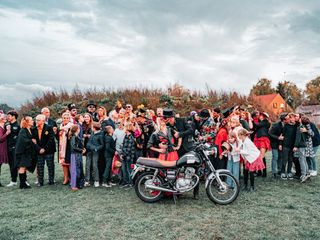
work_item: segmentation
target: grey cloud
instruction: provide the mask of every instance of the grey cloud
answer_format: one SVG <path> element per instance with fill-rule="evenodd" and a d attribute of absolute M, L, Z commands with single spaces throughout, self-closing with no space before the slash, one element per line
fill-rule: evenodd
<path fill-rule="evenodd" d="M 276 81 L 283 80 L 283 72 L 287 72 L 287 77 L 298 83 L 305 82 L 315 77 L 318 73 L 319 31 L 318 18 L 320 7 L 317 1 L 261 1 L 257 2 L 247 1 L 234 1 L 222 2 L 205 0 L 195 1 L 152 1 L 138 0 L 134 1 L 115 0 L 111 1 L 26 1 L 1 1 L 0 6 L 0 18 L 8 21 L 0 27 L 0 45 L 5 47 L 0 49 L 0 84 L 19 82 L 25 84 L 40 83 L 55 89 L 62 87 L 69 89 L 77 83 L 83 88 L 95 86 L 120 87 L 141 85 L 145 86 L 164 87 L 169 83 L 178 82 L 192 89 L 205 89 L 206 82 L 211 88 L 236 90 L 247 94 L 251 85 L 260 77 L 267 77 Z M 16 105 L 24 101 L 16 100 Z"/>

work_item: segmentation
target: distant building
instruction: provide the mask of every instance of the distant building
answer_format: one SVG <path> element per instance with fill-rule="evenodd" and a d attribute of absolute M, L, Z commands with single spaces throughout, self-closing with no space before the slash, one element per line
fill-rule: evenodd
<path fill-rule="evenodd" d="M 297 113 L 301 113 L 309 117 L 311 121 L 315 123 L 315 124 L 319 126 L 320 124 L 320 105 L 313 105 L 303 106 L 301 105 L 297 107 L 296 110 Z"/>
<path fill-rule="evenodd" d="M 276 116 L 277 116 L 283 112 L 288 112 L 292 111 L 292 110 L 281 96 L 280 94 L 269 94 L 265 95 L 253 96 L 254 103 L 260 105 L 266 112 L 271 113 Z"/>

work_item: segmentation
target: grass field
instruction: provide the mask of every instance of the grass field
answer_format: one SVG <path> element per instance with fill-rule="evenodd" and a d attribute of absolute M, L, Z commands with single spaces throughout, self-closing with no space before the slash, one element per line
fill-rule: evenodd
<path fill-rule="evenodd" d="M 62 185 L 62 170 L 56 165 L 57 185 L 39 188 L 32 184 L 32 190 L 21 190 L 17 188 L 0 188 L 0 239 L 127 239 L 273 239 L 320 239 L 320 177 L 313 178 L 311 182 L 301 184 L 296 181 L 290 181 L 272 180 L 270 172 L 266 179 L 258 178 L 256 182 L 257 192 L 251 193 L 241 193 L 237 201 L 231 205 L 225 206 L 219 206 L 212 203 L 207 197 L 203 185 L 200 192 L 200 200 L 193 200 L 191 194 L 187 194 L 180 198 L 176 206 L 170 198 L 155 204 L 146 204 L 137 198 L 133 189 L 125 190 L 115 187 L 111 189 L 101 188 L 95 189 L 91 187 L 73 193 L 68 187 Z M 9 181 L 9 170 L 6 164 L 2 169 L 1 182 L 6 185 Z M 31 184 L 35 181 L 35 175 L 28 174 L 28 179 Z"/>

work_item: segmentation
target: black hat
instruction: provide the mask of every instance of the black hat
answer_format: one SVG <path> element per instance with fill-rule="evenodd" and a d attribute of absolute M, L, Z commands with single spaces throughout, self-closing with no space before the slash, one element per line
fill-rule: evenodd
<path fill-rule="evenodd" d="M 213 109 L 213 111 L 219 114 L 221 113 L 221 111 L 220 107 L 217 107 Z"/>
<path fill-rule="evenodd" d="M 164 109 L 163 110 L 163 117 L 167 118 L 174 117 L 174 113 L 172 109 L 166 108 Z"/>
<path fill-rule="evenodd" d="M 281 121 L 284 121 L 288 114 L 289 113 L 284 112 L 282 113 L 281 113 L 279 117 Z"/>
<path fill-rule="evenodd" d="M 93 100 L 89 100 L 89 102 L 88 102 L 86 107 L 93 105 L 96 109 L 97 106 Z"/>
<path fill-rule="evenodd" d="M 199 116 L 202 118 L 209 118 L 210 117 L 210 113 L 208 109 L 204 109 L 200 111 Z"/>
<path fill-rule="evenodd" d="M 74 103 L 70 103 L 69 105 L 68 103 L 68 108 L 71 112 L 72 109 L 77 109 L 76 105 Z"/>
<path fill-rule="evenodd" d="M 236 104 L 232 106 L 233 107 L 228 108 L 223 111 L 222 112 L 223 116 L 226 118 L 231 114 L 237 105 Z"/>

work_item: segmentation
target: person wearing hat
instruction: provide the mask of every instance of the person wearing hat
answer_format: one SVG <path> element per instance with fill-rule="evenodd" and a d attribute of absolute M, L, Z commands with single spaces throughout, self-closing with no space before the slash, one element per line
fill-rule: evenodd
<path fill-rule="evenodd" d="M 74 124 L 76 124 L 75 116 L 77 115 L 77 108 L 75 104 L 74 103 L 70 103 L 69 105 L 68 103 L 68 110 L 70 111 L 71 117 L 71 122 Z"/>
<path fill-rule="evenodd" d="M 279 117 L 279 121 L 278 121 L 272 125 L 269 131 L 269 136 L 272 152 L 272 170 L 273 178 L 277 179 L 277 173 L 278 175 L 281 171 L 281 150 L 279 150 L 279 144 L 283 139 L 282 131 L 284 126 L 287 113 L 281 113 Z"/>
<path fill-rule="evenodd" d="M 98 118 L 96 110 L 97 109 L 97 105 L 93 102 L 95 101 L 90 100 L 89 101 L 86 107 L 87 109 L 87 113 L 89 113 L 92 117 L 93 121 L 98 122 Z"/>
<path fill-rule="evenodd" d="M 266 166 L 266 162 L 265 155 L 266 152 L 271 149 L 271 147 L 269 137 L 269 130 L 270 126 L 269 117 L 268 113 L 264 112 L 261 112 L 259 116 L 259 120 L 257 124 L 254 120 L 252 123 L 255 130 L 254 143 L 259 150 L 260 150 L 261 156 L 263 160 L 264 165 Z M 267 175 L 267 171 L 265 167 L 263 170 L 262 177 L 266 177 Z M 262 173 L 258 173 L 259 175 Z"/>
<path fill-rule="evenodd" d="M 16 168 L 14 163 L 15 161 L 15 151 L 17 139 L 19 133 L 21 128 L 17 121 L 18 115 L 18 113 L 14 110 L 10 110 L 7 114 L 7 126 L 10 126 L 10 134 L 8 134 L 7 141 L 7 148 L 9 164 L 10 168 L 11 180 L 7 187 L 17 186 L 18 169 Z"/>
<path fill-rule="evenodd" d="M 163 117 L 169 127 L 172 127 L 175 131 L 174 137 L 177 139 L 182 137 L 182 144 L 179 148 L 178 153 L 179 157 L 192 150 L 192 148 L 194 144 L 193 134 L 194 134 L 192 127 L 185 118 L 176 118 L 172 109 L 165 108 L 167 109 L 163 109 Z"/>
<path fill-rule="evenodd" d="M 194 132 L 192 127 L 190 123 L 188 123 L 187 119 L 183 118 L 176 118 L 172 109 L 171 109 L 165 108 L 167 109 L 163 109 L 163 118 L 167 125 L 168 126 L 174 129 L 175 132 L 174 137 L 177 139 L 181 138 L 182 140 L 180 147 L 179 144 L 176 149 L 178 150 L 178 156 L 180 157 L 182 156 L 193 149 L 194 141 Z M 195 199 L 198 199 L 199 193 L 199 183 L 194 189 L 194 190 L 193 194 Z"/>

